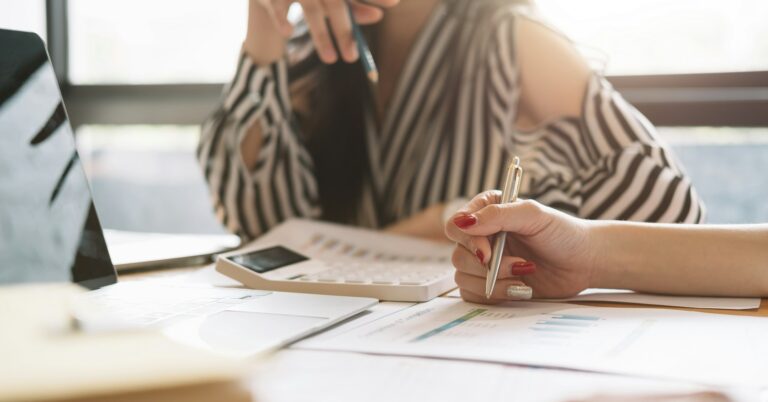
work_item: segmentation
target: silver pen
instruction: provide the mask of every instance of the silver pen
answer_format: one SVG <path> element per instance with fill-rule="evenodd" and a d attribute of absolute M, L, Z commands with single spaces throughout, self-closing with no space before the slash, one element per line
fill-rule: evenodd
<path fill-rule="evenodd" d="M 491 297 L 497 279 L 503 253 L 505 247 L 506 233 L 502 231 L 496 234 L 494 238 L 492 253 L 488 268 L 485 293 L 487 298 Z M 520 160 L 516 155 L 513 160 L 509 165 L 507 171 L 501 197 L 499 204 L 511 203 L 517 200 L 523 170 L 520 164 Z"/>

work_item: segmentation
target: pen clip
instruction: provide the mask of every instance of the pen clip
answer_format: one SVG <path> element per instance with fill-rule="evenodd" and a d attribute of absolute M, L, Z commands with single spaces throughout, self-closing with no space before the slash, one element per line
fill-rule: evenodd
<path fill-rule="evenodd" d="M 508 166 L 507 172 L 501 197 L 500 204 L 514 202 L 518 196 L 523 170 L 521 166 L 519 157 L 515 156 L 512 162 Z"/>
<path fill-rule="evenodd" d="M 513 202 L 517 200 L 519 193 L 519 188 L 520 190 L 523 169 L 520 165 L 520 161 L 518 157 L 515 157 L 514 160 L 514 174 L 513 172 L 514 181 L 511 198 L 509 202 Z"/>

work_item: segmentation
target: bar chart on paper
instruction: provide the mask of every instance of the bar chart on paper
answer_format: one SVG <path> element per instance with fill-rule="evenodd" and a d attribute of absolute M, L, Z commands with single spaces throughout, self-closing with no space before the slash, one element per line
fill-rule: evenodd
<path fill-rule="evenodd" d="M 523 303 L 524 308 L 482 307 L 450 299 L 440 299 L 423 305 L 418 305 L 398 313 L 398 318 L 389 323 L 376 323 L 359 329 L 354 336 L 344 337 L 343 343 L 389 347 L 400 344 L 406 348 L 413 348 L 420 351 L 437 352 L 444 349 L 460 349 L 462 353 L 497 355 L 499 351 L 511 349 L 523 349 L 532 353 L 559 356 L 577 350 L 602 348 L 606 354 L 611 352 L 609 340 L 643 328 L 643 322 L 610 322 L 606 318 L 595 315 L 575 314 L 559 312 L 563 305 L 546 303 Z M 626 342 L 615 346 L 626 347 L 631 343 Z"/>
<path fill-rule="evenodd" d="M 537 338 L 554 342 L 561 340 L 567 340 L 588 330 L 597 326 L 603 319 L 599 317 L 595 316 L 568 314 L 552 314 L 544 316 L 534 325 L 530 327 Z"/>
<path fill-rule="evenodd" d="M 768 355 L 768 346 L 763 342 L 768 333 L 768 323 L 764 319 L 653 309 L 602 308 L 553 303 L 520 302 L 504 306 L 481 306 L 450 298 L 439 298 L 401 311 L 334 337 L 302 343 L 301 348 L 461 359 L 552 367 L 559 367 L 711 382 L 719 384 L 768 385 L 768 379 L 758 373 L 768 372 L 768 359 L 754 359 L 756 355 Z M 724 339 L 730 341 L 723 347 Z"/>
<path fill-rule="evenodd" d="M 598 327 L 603 318 L 595 316 L 568 314 L 550 314 L 542 312 L 536 315 L 531 316 L 527 326 L 521 329 L 518 334 L 518 342 L 527 346 L 565 347 L 574 346 L 583 342 L 592 330 Z M 461 338 L 474 343 L 478 338 L 487 336 L 487 332 L 503 326 L 505 322 L 519 317 L 515 311 L 511 309 L 507 311 L 492 311 L 482 308 L 476 308 L 457 318 L 427 331 L 413 338 L 410 342 L 440 342 L 441 338 L 447 338 L 447 342 L 454 343 Z M 500 341 L 509 344 L 510 338 L 506 337 Z"/>

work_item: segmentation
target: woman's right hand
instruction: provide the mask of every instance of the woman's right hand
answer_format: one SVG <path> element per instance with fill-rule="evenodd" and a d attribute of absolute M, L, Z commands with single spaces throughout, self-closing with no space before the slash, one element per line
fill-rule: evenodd
<path fill-rule="evenodd" d="M 453 254 L 453 263 L 457 270 L 455 278 L 463 299 L 472 302 L 487 304 L 519 299 L 513 294 L 508 295 L 507 289 L 514 286 L 527 285 L 533 289 L 533 298 L 563 298 L 573 296 L 590 285 L 595 260 L 594 253 L 599 247 L 590 236 L 591 222 L 573 217 L 530 200 L 524 200 L 502 205 L 498 204 L 500 191 L 488 191 L 477 196 L 446 222 L 446 235 L 457 244 Z M 494 292 L 490 299 L 485 298 L 485 282 L 487 267 L 491 258 L 492 236 L 501 231 L 508 231 L 506 245 Z"/>
<path fill-rule="evenodd" d="M 394 7 L 400 0 L 368 0 L 364 2 L 353 0 L 349 2 L 345 0 L 250 0 L 248 30 L 243 47 L 256 64 L 268 64 L 278 60 L 283 56 L 285 42 L 291 35 L 293 28 L 287 18 L 288 10 L 292 3 L 297 2 L 302 6 L 304 17 L 319 56 L 322 61 L 329 64 L 337 62 L 339 56 L 333 44 L 332 35 L 338 45 L 341 58 L 347 62 L 354 62 L 359 57 L 353 35 L 348 8 L 351 7 L 355 20 L 362 25 L 378 22 L 383 16 L 382 8 Z"/>

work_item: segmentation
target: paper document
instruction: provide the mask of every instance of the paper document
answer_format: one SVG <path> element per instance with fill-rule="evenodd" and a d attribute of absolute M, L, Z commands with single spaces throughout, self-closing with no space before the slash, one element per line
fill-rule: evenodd
<path fill-rule="evenodd" d="M 640 304 L 695 308 L 710 309 L 745 310 L 759 308 L 761 302 L 761 298 L 717 297 L 703 297 L 659 295 L 634 292 L 629 290 L 611 289 L 587 289 L 576 296 L 571 298 L 558 300 L 561 301 L 576 301 L 580 302 L 597 301 Z"/>
<path fill-rule="evenodd" d="M 330 339 L 309 340 L 301 347 L 317 349 L 449 358 L 557 367 L 700 381 L 711 384 L 742 385 L 768 385 L 768 319 L 655 309 L 604 308 L 551 303 L 520 302 L 504 306 L 486 306 L 467 303 L 455 298 L 439 298 L 398 312 Z"/>
<path fill-rule="evenodd" d="M 440 263 L 451 267 L 450 259 L 453 248 L 452 244 L 411 237 L 388 234 L 383 232 L 309 220 L 294 219 L 285 222 L 267 233 L 249 246 L 257 247 L 268 244 L 279 244 L 290 248 L 302 254 L 322 261 L 333 262 L 353 260 L 395 264 L 399 263 L 420 262 Z"/>
<path fill-rule="evenodd" d="M 290 348 L 300 348 L 304 342 L 312 342 L 321 339 L 331 338 L 339 335 L 388 316 L 415 305 L 417 303 L 405 302 L 391 302 L 383 301 L 373 306 L 364 312 L 356 316 L 352 319 L 337 325 L 325 331 L 319 333 L 306 340 L 293 344 Z"/>
<path fill-rule="evenodd" d="M 553 302 L 610 302 L 679 307 L 707 309 L 746 310 L 760 308 L 761 298 L 715 297 L 700 297 L 659 295 L 633 292 L 628 290 L 612 289 L 586 289 L 576 296 L 564 299 L 542 299 L 536 301 Z M 460 293 L 457 289 L 445 295 L 449 297 L 460 298 Z"/>
<path fill-rule="evenodd" d="M 253 389 L 257 390 L 257 399 L 267 401 L 315 402 L 319 399 L 340 402 L 381 402 L 385 401 L 452 402 L 482 401 L 487 402 L 560 402 L 578 400 L 599 394 L 622 396 L 688 393 L 705 390 L 700 386 L 684 383 L 643 379 L 603 374 L 506 366 L 494 364 L 344 353 L 309 351 L 287 351 L 279 354 L 259 370 L 254 377 Z M 751 388 L 735 390 L 717 390 L 726 393 L 733 402 L 759 401 L 759 390 Z"/>

